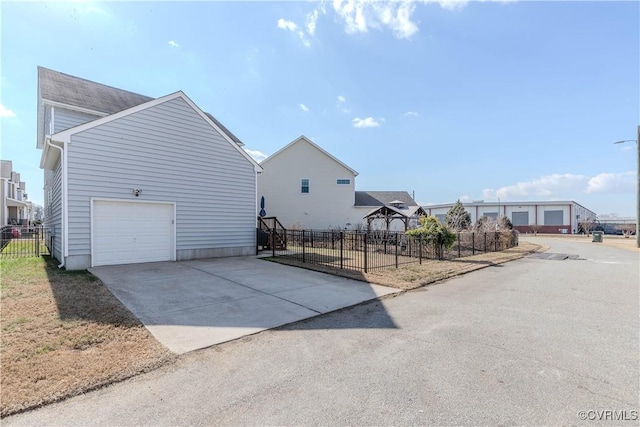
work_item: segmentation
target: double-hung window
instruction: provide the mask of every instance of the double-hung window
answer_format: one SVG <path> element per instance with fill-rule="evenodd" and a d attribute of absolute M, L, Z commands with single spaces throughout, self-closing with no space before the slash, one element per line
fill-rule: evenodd
<path fill-rule="evenodd" d="M 301 193 L 309 193 L 309 179 L 302 179 L 301 182 Z"/>

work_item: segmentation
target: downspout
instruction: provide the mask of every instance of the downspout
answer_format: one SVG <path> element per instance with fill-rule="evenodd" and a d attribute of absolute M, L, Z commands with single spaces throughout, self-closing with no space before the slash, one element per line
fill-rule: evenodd
<path fill-rule="evenodd" d="M 58 265 L 58 268 L 63 268 L 65 265 L 66 237 L 66 223 L 65 219 L 66 207 L 66 172 L 65 151 L 60 147 L 51 143 L 51 138 L 46 136 L 45 140 L 45 144 L 50 147 L 58 149 L 60 152 L 60 159 L 62 172 L 61 181 L 61 226 L 62 232 L 61 239 L 61 253 L 62 259 L 61 264 Z"/>

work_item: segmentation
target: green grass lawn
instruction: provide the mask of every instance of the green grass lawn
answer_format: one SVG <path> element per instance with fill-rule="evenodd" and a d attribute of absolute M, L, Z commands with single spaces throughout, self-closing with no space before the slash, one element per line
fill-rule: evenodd
<path fill-rule="evenodd" d="M 13 239 L 1 250 L 0 256 L 5 257 L 31 255 L 47 255 L 49 252 L 44 242 L 40 239 Z"/>

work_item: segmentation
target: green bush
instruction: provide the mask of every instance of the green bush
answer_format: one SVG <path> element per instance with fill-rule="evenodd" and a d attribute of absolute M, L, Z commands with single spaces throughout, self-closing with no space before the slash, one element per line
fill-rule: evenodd
<path fill-rule="evenodd" d="M 407 235 L 417 238 L 424 242 L 434 245 L 440 259 L 442 256 L 442 249 L 444 248 L 448 249 L 452 247 L 457 238 L 457 235 L 442 224 L 433 216 L 424 216 L 420 218 L 421 227 L 406 232 Z"/>

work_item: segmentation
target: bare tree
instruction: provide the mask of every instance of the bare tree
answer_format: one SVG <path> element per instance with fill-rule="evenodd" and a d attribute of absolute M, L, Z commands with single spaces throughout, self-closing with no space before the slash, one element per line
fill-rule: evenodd
<path fill-rule="evenodd" d="M 42 222 L 44 219 L 44 207 L 38 204 L 33 204 L 34 221 L 38 222 Z"/>
<path fill-rule="evenodd" d="M 497 227 L 496 228 L 497 222 L 495 218 L 486 216 L 481 216 L 476 222 L 473 227 L 473 231 L 478 232 L 492 232 L 496 231 Z"/>
<path fill-rule="evenodd" d="M 578 227 L 579 232 L 584 233 L 585 233 L 588 237 L 595 226 L 595 221 L 592 217 L 583 221 L 579 222 Z"/>
<path fill-rule="evenodd" d="M 530 225 L 530 226 L 534 234 L 534 236 L 538 234 L 537 233 L 541 227 L 538 223 Z"/>
<path fill-rule="evenodd" d="M 634 224 L 616 224 L 615 228 L 622 231 L 625 238 L 629 238 L 636 230 L 636 225 Z"/>

